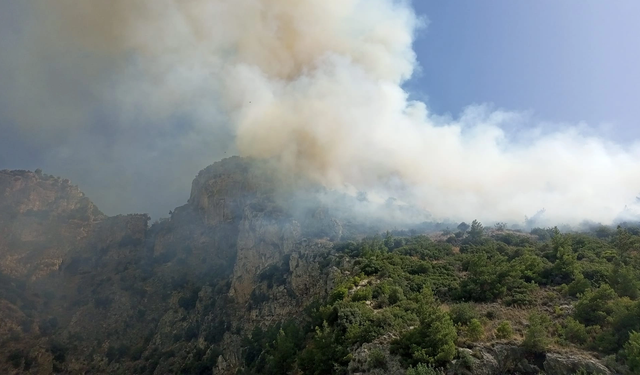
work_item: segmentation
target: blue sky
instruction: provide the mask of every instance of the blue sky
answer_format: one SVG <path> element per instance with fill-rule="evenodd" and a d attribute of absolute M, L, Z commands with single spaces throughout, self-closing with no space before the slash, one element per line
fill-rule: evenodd
<path fill-rule="evenodd" d="M 415 45 L 422 70 L 407 86 L 418 98 L 425 99 L 433 112 L 457 114 L 465 106 L 475 103 L 491 103 L 496 107 L 511 110 L 533 111 L 534 115 L 543 121 L 576 123 L 585 122 L 594 127 L 609 124 L 608 136 L 618 141 L 640 138 L 640 12 L 640 1 L 632 0 L 599 1 L 595 0 L 466 0 L 424 1 L 414 0 L 414 6 L 418 13 L 429 18 L 428 27 L 420 33 Z"/>

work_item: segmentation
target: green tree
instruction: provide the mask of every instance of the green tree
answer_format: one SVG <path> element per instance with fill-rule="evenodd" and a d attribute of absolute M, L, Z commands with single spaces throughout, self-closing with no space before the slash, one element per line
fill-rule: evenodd
<path fill-rule="evenodd" d="M 418 327 L 409 331 L 404 333 L 401 337 L 393 342 L 391 348 L 392 352 L 399 355 L 407 360 L 410 364 L 415 365 L 419 363 L 440 364 L 446 363 L 452 360 L 456 353 L 455 341 L 457 337 L 456 330 L 451 319 L 448 315 L 435 305 L 427 306 L 422 305 L 419 313 L 420 323 Z"/>
<path fill-rule="evenodd" d="M 272 375 L 285 374 L 289 372 L 293 364 L 298 350 L 297 348 L 297 344 L 294 337 L 287 336 L 281 328 L 277 337 L 270 352 L 271 352 L 267 360 L 267 365 L 265 373 Z"/>
<path fill-rule="evenodd" d="M 355 291 L 350 299 L 355 302 L 362 301 L 368 301 L 372 299 L 372 289 L 369 287 L 362 287 Z"/>
<path fill-rule="evenodd" d="M 387 367 L 387 360 L 385 354 L 379 349 L 374 349 L 369 353 L 368 364 L 370 368 L 379 369 L 386 369 Z"/>
<path fill-rule="evenodd" d="M 465 232 L 471 227 L 466 223 L 465 222 L 461 222 L 457 227 L 458 230 L 464 233 Z"/>
<path fill-rule="evenodd" d="M 611 275 L 610 283 L 620 297 L 628 297 L 632 299 L 638 299 L 640 296 L 640 288 L 639 275 L 630 267 L 625 267 L 619 264 L 618 263 Z"/>
<path fill-rule="evenodd" d="M 538 353 L 542 353 L 546 351 L 549 343 L 548 330 L 547 326 L 549 321 L 546 316 L 536 313 L 532 313 L 529 317 L 529 325 L 526 331 L 524 340 L 522 344 L 525 349 L 531 352 Z"/>
<path fill-rule="evenodd" d="M 346 365 L 349 361 L 345 358 L 349 352 L 339 342 L 337 334 L 324 322 L 322 329 L 316 327 L 316 332 L 312 341 L 300 355 L 298 361 L 298 365 L 305 374 L 322 375 L 331 374 L 335 374 L 336 365 Z"/>
<path fill-rule="evenodd" d="M 478 341 L 483 338 L 484 333 L 484 329 L 481 323 L 478 319 L 472 319 L 469 324 L 467 328 L 467 333 L 470 340 L 476 342 L 474 341 Z"/>
<path fill-rule="evenodd" d="M 330 296 L 329 299 L 329 303 L 332 304 L 339 301 L 342 301 L 347 297 L 348 293 L 348 289 L 345 287 L 338 287 L 332 291 Z"/>
<path fill-rule="evenodd" d="M 574 281 L 569 284 L 567 290 L 567 294 L 570 296 L 575 297 L 584 293 L 591 287 L 591 283 L 584 277 L 582 273 L 578 273 Z"/>
<path fill-rule="evenodd" d="M 476 242 L 482 239 L 482 238 L 484 234 L 484 228 L 482 224 L 477 220 L 474 220 L 471 225 L 469 232 L 469 237 L 471 241 Z"/>
<path fill-rule="evenodd" d="M 623 350 L 627 365 L 632 372 L 633 373 L 640 373 L 640 333 L 636 332 L 632 332 L 630 336 L 629 340 L 625 345 Z"/>
<path fill-rule="evenodd" d="M 502 340 L 510 339 L 513 335 L 513 330 L 510 322 L 508 321 L 504 321 L 500 323 L 496 329 L 496 337 L 499 339 L 504 339 Z"/>
<path fill-rule="evenodd" d="M 607 284 L 603 284 L 601 287 L 593 291 L 588 291 L 584 293 L 576 305 L 576 307 L 574 315 L 576 319 L 587 326 L 604 325 L 608 316 L 613 312 L 613 302 L 617 297 L 615 291 Z"/>
<path fill-rule="evenodd" d="M 454 324 L 458 324 L 467 325 L 474 319 L 478 317 L 478 314 L 473 304 L 468 303 L 461 303 L 450 306 L 449 314 L 453 320 Z"/>
<path fill-rule="evenodd" d="M 518 270 L 511 266 L 506 262 L 506 258 L 498 254 L 493 255 L 491 258 L 484 252 L 471 255 L 467 261 L 467 268 L 468 274 L 461 284 L 461 288 L 462 297 L 471 300 L 481 302 L 488 302 L 503 297 L 506 293 L 508 287 L 512 285 L 514 280 L 518 278 Z"/>
<path fill-rule="evenodd" d="M 409 367 L 406 372 L 406 375 L 440 375 L 441 373 L 442 372 L 436 370 L 435 368 L 429 365 L 427 365 L 423 363 L 419 363 L 414 367 Z"/>
<path fill-rule="evenodd" d="M 577 257 L 572 248 L 570 237 L 561 234 L 557 228 L 554 228 L 554 235 L 552 238 L 552 242 L 553 254 L 555 261 L 552 268 L 552 276 L 562 282 L 570 282 L 577 273 Z"/>
<path fill-rule="evenodd" d="M 580 345 L 584 345 L 588 339 L 588 335 L 585 326 L 569 316 L 566 321 L 562 331 L 563 337 L 568 341 L 572 343 Z"/>

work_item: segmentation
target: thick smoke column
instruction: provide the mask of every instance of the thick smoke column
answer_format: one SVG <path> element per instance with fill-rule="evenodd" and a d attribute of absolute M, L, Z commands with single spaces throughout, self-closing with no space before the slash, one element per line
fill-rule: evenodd
<path fill-rule="evenodd" d="M 123 141 L 119 134 L 134 135 L 147 143 L 169 142 L 159 149 L 190 149 L 207 139 L 215 149 L 229 137 L 235 137 L 235 150 L 244 156 L 276 159 L 283 168 L 336 188 L 350 188 L 398 198 L 427 209 L 435 218 L 498 220 L 519 222 L 544 208 L 547 221 L 555 223 L 577 223 L 583 220 L 611 222 L 640 191 L 640 146 L 621 147 L 572 126 L 551 134 L 526 133 L 514 141 L 503 129 L 529 120 L 521 114 L 470 106 L 458 119 L 447 119 L 431 114 L 422 102 L 410 101 L 402 86 L 418 65 L 412 47 L 415 30 L 422 25 L 407 1 L 381 0 L 109 0 L 29 0 L 21 8 L 26 32 L 14 41 L 22 52 L 8 60 L 15 78 L 8 83 L 13 91 L 12 116 L 20 131 L 28 133 L 61 134 L 86 130 L 101 110 L 114 114 L 119 120 L 106 126 L 112 129 L 116 149 L 136 146 Z M 183 116 L 189 125 L 176 136 L 174 119 Z"/>

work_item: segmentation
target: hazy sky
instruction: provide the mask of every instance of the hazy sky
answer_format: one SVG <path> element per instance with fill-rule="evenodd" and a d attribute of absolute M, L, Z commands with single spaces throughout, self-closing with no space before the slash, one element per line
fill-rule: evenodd
<path fill-rule="evenodd" d="M 545 122 L 548 132 L 563 126 L 585 123 L 615 142 L 628 143 L 640 139 L 640 67 L 640 1 L 634 0 L 429 0 L 414 0 L 414 9 L 429 21 L 420 32 L 414 46 L 421 69 L 404 86 L 413 98 L 425 101 L 431 113 L 456 117 L 469 105 L 489 103 L 495 109 L 529 112 L 538 121 Z M 29 32 L 25 3 L 14 0 L 0 0 L 0 156 L 0 169 L 43 169 L 45 173 L 68 177 L 82 189 L 108 214 L 136 212 L 148 212 L 156 217 L 187 201 L 192 177 L 201 169 L 233 151 L 232 135 L 205 131 L 207 123 L 225 121 L 201 110 L 207 106 L 194 105 L 199 113 L 194 116 L 190 103 L 210 100 L 208 91 L 189 91 L 191 86 L 198 88 L 199 77 L 185 70 L 171 76 L 163 85 L 178 84 L 181 91 L 193 94 L 177 107 L 181 110 L 162 118 L 164 126 L 156 126 L 152 117 L 121 117 L 117 110 L 126 100 L 119 97 L 100 97 L 94 90 L 98 87 L 115 87 L 123 84 L 113 79 L 100 80 L 93 86 L 73 81 L 85 76 L 110 77 L 104 72 L 116 67 L 105 67 L 78 52 L 72 44 L 40 45 L 39 58 L 52 57 L 51 65 L 33 59 L 21 41 Z M 21 118 L 32 119 L 42 106 L 52 106 L 48 110 L 57 117 L 48 124 L 20 124 Z M 65 90 L 44 100 L 26 104 L 38 90 L 40 84 Z M 84 112 L 91 112 L 90 124 L 75 128 L 62 125 L 66 120 L 81 121 Z M 125 93 L 135 99 L 152 93 L 134 89 Z M 26 109 L 18 117 L 6 115 L 12 108 L 24 105 Z M 74 69 L 90 68 L 75 77 Z M 22 76 L 24 71 L 33 71 L 38 75 Z M 6 87 L 21 87 L 19 94 Z M 64 54 L 54 48 L 70 48 Z M 64 66 L 67 59 L 77 65 Z M 70 103 L 68 98 L 82 99 Z"/>

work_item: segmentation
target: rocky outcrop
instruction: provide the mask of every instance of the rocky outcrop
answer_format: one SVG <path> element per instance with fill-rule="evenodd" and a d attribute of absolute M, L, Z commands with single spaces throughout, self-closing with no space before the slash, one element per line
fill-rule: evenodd
<path fill-rule="evenodd" d="M 612 374 L 611 371 L 597 360 L 592 357 L 587 356 L 583 354 L 571 353 L 572 354 L 551 353 L 547 353 L 545 361 L 543 365 L 545 373 L 551 375 L 556 375 L 576 373 L 580 370 L 584 370 L 587 374 L 605 375 Z"/>
<path fill-rule="evenodd" d="M 610 370 L 594 358 L 582 353 L 546 353 L 533 354 L 516 345 L 498 344 L 491 346 L 487 345 L 477 346 L 471 349 L 463 348 L 459 349 L 459 358 L 453 362 L 448 374 L 453 375 L 486 375 L 519 374 L 526 375 L 530 374 L 565 375 L 574 374 L 581 370 L 589 374 L 606 375 L 613 374 Z"/>
<path fill-rule="evenodd" d="M 155 373 L 234 373 L 241 364 L 242 337 L 255 327 L 302 317 L 304 309 L 311 301 L 324 298 L 333 281 L 325 267 L 330 261 L 332 243 L 327 239 L 341 236 L 341 224 L 324 210 L 317 208 L 293 212 L 277 183 L 281 183 L 266 165 L 240 158 L 230 158 L 206 168 L 194 179 L 188 203 L 173 210 L 170 218 L 161 220 L 150 227 L 148 215 L 106 216 L 70 181 L 44 175 L 39 171 L 0 171 L 0 334 L 3 338 L 0 363 L 0 373 Z"/>
<path fill-rule="evenodd" d="M 76 248 L 86 245 L 99 223 L 107 219 L 88 198 L 67 180 L 44 175 L 40 172 L 10 171 L 0 171 L 0 272 L 9 276 L 32 280 L 39 279 L 58 270 L 66 254 Z"/>

